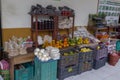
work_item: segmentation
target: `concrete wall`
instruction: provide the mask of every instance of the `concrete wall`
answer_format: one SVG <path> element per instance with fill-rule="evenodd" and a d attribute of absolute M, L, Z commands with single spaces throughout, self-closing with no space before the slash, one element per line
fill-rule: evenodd
<path fill-rule="evenodd" d="M 61 1 L 53 0 L 2 0 L 2 22 L 3 28 L 26 28 L 28 27 L 29 29 L 30 25 L 30 16 L 27 14 L 30 10 L 31 5 L 41 4 L 44 6 L 50 5 L 51 4 L 57 7 L 60 6 L 64 6 L 64 5 L 74 9 L 75 11 L 75 26 L 86 26 L 88 21 L 88 14 L 91 13 L 96 13 L 97 11 L 97 6 L 98 0 L 59 0 Z"/>

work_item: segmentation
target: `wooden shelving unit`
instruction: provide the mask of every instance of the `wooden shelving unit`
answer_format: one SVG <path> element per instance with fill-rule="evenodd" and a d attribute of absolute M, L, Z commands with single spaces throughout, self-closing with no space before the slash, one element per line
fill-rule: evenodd
<path fill-rule="evenodd" d="M 93 31 L 90 33 L 93 33 L 96 37 L 97 33 L 101 32 L 100 33 L 102 34 L 103 32 L 103 37 L 106 32 L 106 36 L 108 36 L 110 38 L 116 38 L 116 26 L 106 26 L 108 25 L 104 23 L 106 23 L 105 18 L 99 17 L 98 15 L 97 19 L 94 15 L 90 15 L 92 16 L 89 16 L 88 29 L 89 31 Z M 101 25 L 102 25 L 102 26 L 101 27 Z M 99 34 L 98 33 L 98 35 L 99 35 Z M 98 38 L 98 37 L 97 36 L 97 38 Z M 107 37 L 106 38 L 107 40 Z"/>
<path fill-rule="evenodd" d="M 118 38 L 116 37 L 119 33 L 119 31 L 117 31 L 117 28 L 120 28 L 118 26 L 114 26 L 110 25 L 112 26 L 108 26 L 106 25 L 108 24 L 104 25 L 106 23 L 105 18 L 103 18 L 97 15 L 97 18 L 95 15 L 97 14 L 90 14 L 89 17 L 88 25 L 87 29 L 93 34 L 96 36 L 96 33 L 99 32 L 107 32 L 107 34 L 108 34 L 110 38 Z M 102 28 L 101 26 L 102 23 Z"/>
<path fill-rule="evenodd" d="M 52 37 L 55 41 L 57 39 L 57 35 L 59 31 L 60 33 L 60 30 L 64 30 L 68 33 L 66 34 L 69 35 L 71 31 L 72 35 L 72 39 L 73 38 L 74 28 L 74 15 L 66 15 L 68 16 L 60 15 L 51 15 L 41 14 L 37 15 L 33 14 L 35 15 L 31 15 L 31 37 L 34 42 L 35 42 L 35 46 L 37 47 L 38 45 L 38 41 L 37 43 L 38 38 L 37 37 L 39 34 L 39 32 L 47 31 L 51 33 L 52 33 Z M 72 17 L 73 18 L 73 22 L 71 28 L 66 28 L 68 29 L 64 28 L 66 29 L 59 29 L 58 27 L 59 21 L 59 17 Z M 47 26 L 44 26 L 45 23 L 42 24 L 44 25 L 40 24 L 39 23 L 39 19 L 44 17 L 47 17 L 48 19 L 52 18 L 53 23 L 49 23 L 49 20 Z M 48 26 L 52 25 L 52 28 L 48 27 Z"/>
<path fill-rule="evenodd" d="M 108 29 L 110 38 L 117 38 L 117 30 L 116 32 L 117 27 L 115 26 L 109 26 Z"/>
<path fill-rule="evenodd" d="M 34 42 L 35 42 L 35 46 L 37 47 L 38 45 L 38 41 L 37 43 L 38 38 L 36 37 L 40 34 L 38 33 L 41 32 L 48 31 L 52 33 L 52 36 L 54 40 L 55 38 L 55 28 L 56 30 L 55 26 L 56 27 L 55 23 L 56 25 L 55 20 L 56 22 L 56 16 L 54 15 L 48 15 L 42 14 L 40 15 L 31 15 L 31 37 Z M 53 22 L 55 24 L 52 24 L 53 29 L 52 27 L 51 29 L 49 28 L 50 29 L 46 28 L 45 30 L 44 26 L 45 28 L 44 24 L 39 25 L 39 18 L 43 16 L 52 17 L 53 17 Z M 40 27 L 41 27 L 41 29 L 37 29 Z M 44 29 L 42 29 L 43 26 Z M 34 35 L 35 32 L 35 37 Z"/>

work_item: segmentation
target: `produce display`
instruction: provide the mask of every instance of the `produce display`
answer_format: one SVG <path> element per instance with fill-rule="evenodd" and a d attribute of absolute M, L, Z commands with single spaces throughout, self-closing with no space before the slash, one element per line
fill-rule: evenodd
<path fill-rule="evenodd" d="M 60 49 L 61 48 L 63 48 L 71 46 L 79 45 L 86 44 L 90 44 L 91 42 L 90 43 L 91 40 L 87 37 L 82 38 L 84 37 L 75 37 L 73 38 L 65 38 L 62 40 L 56 40 L 58 41 L 53 40 L 50 42 L 47 41 L 47 40 L 43 43 L 42 47 L 44 47 L 51 46 L 56 47 Z"/>
<path fill-rule="evenodd" d="M 99 64 L 99 62 L 103 60 L 105 63 L 106 61 L 105 57 L 106 59 L 108 55 L 108 49 L 105 43 L 101 42 L 95 47 L 95 52 L 94 56 L 95 62 L 98 62 Z M 104 64 L 104 63 L 103 62 L 103 64 Z M 101 65 L 102 67 L 102 64 Z M 100 66 L 99 65 L 99 67 L 100 67 Z M 97 63 L 96 63 L 96 64 L 97 64 Z"/>
<path fill-rule="evenodd" d="M 73 33 L 69 34 L 71 37 L 63 37 L 60 35 L 54 37 L 60 37 L 56 40 L 53 40 L 51 36 L 47 35 L 43 36 L 45 37 L 39 36 L 37 36 L 37 44 L 42 46 L 42 49 L 38 48 L 37 47 L 34 51 L 34 55 L 40 60 L 44 62 L 48 61 L 52 59 L 52 60 L 56 60 L 61 59 L 59 60 L 59 64 L 58 66 L 63 68 L 63 64 L 65 68 L 66 68 L 70 66 L 77 65 L 77 68 L 75 67 L 77 69 L 78 69 L 78 65 L 81 66 L 81 64 L 86 66 L 82 67 L 84 68 L 87 66 L 88 68 L 89 64 L 91 69 L 92 68 L 93 62 L 93 54 L 95 51 L 90 47 L 80 47 L 75 50 L 76 47 L 74 46 L 80 45 L 87 44 L 87 45 L 92 43 L 96 43 L 101 42 L 97 39 L 106 39 L 110 36 L 105 32 L 104 34 L 103 32 L 97 35 L 97 38 L 90 34 L 85 27 L 77 27 L 77 29 L 78 30 L 74 31 L 74 36 L 72 39 L 72 34 Z M 8 42 L 5 42 L 5 51 L 9 52 L 9 55 L 10 57 L 15 56 L 22 54 L 27 54 L 26 49 L 26 48 L 31 47 L 32 47 L 33 43 L 33 41 L 29 38 L 31 37 L 25 38 L 18 38 L 13 36 Z M 36 6 L 32 6 L 31 9 L 32 10 L 28 13 L 31 15 L 37 14 L 48 15 L 58 15 L 67 16 L 74 15 L 74 10 L 73 10 L 66 6 L 57 8 L 59 9 L 58 11 L 55 6 L 50 5 L 46 6 L 48 7 L 42 7 L 41 5 L 37 4 Z M 41 27 L 38 27 L 38 30 L 53 29 L 54 29 L 54 23 L 53 18 L 51 19 L 46 20 L 42 20 L 37 24 Z M 58 28 L 61 29 L 68 28 L 72 28 L 73 22 L 73 18 L 66 18 L 62 17 L 59 21 Z M 106 47 L 105 44 L 101 43 L 95 48 L 98 50 L 103 49 Z M 68 72 L 72 72 L 73 68 L 72 70 L 71 66 L 69 70 L 68 68 Z M 72 46 L 72 49 L 65 49 L 69 47 Z M 80 63 L 80 60 L 84 62 L 82 63 Z M 76 71 L 77 72 L 79 70 L 76 70 Z M 89 63 L 90 60 L 90 64 Z M 60 38 L 61 37 L 63 38 Z M 115 49 L 115 46 L 114 47 Z"/>
<path fill-rule="evenodd" d="M 100 46 L 97 46 L 97 50 L 101 49 L 100 48 Z"/>
<path fill-rule="evenodd" d="M 69 51 L 71 52 L 64 52 L 63 55 L 64 56 L 74 55 L 76 53 L 73 51 Z"/>
<path fill-rule="evenodd" d="M 34 54 L 38 57 L 39 60 L 43 61 L 47 61 L 51 59 L 56 60 L 60 58 L 60 56 L 59 49 L 54 47 L 48 46 L 50 47 L 46 47 L 46 49 L 41 49 L 37 48 L 34 50 Z"/>
<path fill-rule="evenodd" d="M 98 39 L 87 31 L 86 27 L 82 26 L 79 27 L 78 26 L 74 32 L 74 37 L 78 37 L 78 38 L 80 37 L 85 38 L 89 38 L 84 40 L 86 41 L 84 42 L 85 44 L 90 43 L 96 43 L 100 42 Z M 73 34 L 70 34 L 70 38 L 72 35 Z M 88 39 L 89 39 L 89 40 L 88 41 Z"/>
<path fill-rule="evenodd" d="M 68 42 L 70 46 L 72 46 L 76 45 L 77 41 L 77 39 L 75 38 L 71 39 L 69 39 L 69 42 Z"/>
<path fill-rule="evenodd" d="M 99 45 L 96 46 L 96 50 L 98 50 L 106 48 L 105 43 L 101 42 L 97 44 Z"/>
<path fill-rule="evenodd" d="M 79 37 L 77 43 L 79 45 L 83 43 L 83 41 L 82 37 Z"/>
<path fill-rule="evenodd" d="M 58 62 L 59 68 L 65 69 L 63 68 L 65 68 L 66 70 L 67 66 L 76 65 L 78 64 L 78 59 L 79 55 L 77 51 L 76 52 L 75 47 L 68 47 L 70 48 L 61 49 L 60 52 L 60 60 Z"/>
<path fill-rule="evenodd" d="M 86 48 L 82 48 L 81 47 L 80 52 L 88 52 L 93 51 L 89 48 L 88 48 L 84 47 Z"/>
<path fill-rule="evenodd" d="M 66 37 L 63 41 L 61 40 L 58 41 L 52 40 L 52 42 L 48 43 L 50 42 L 46 41 L 45 42 L 42 47 L 52 46 L 55 47 L 60 48 L 64 47 L 68 47 L 69 46 L 68 41 L 68 39 Z"/>
<path fill-rule="evenodd" d="M 38 48 L 36 48 L 34 52 L 35 55 L 42 61 L 47 61 L 51 59 L 51 58 L 48 53 L 48 52 L 45 51 L 45 49 L 41 49 L 41 50 Z"/>
<path fill-rule="evenodd" d="M 83 44 L 89 44 L 90 43 L 90 39 L 86 37 L 87 38 L 83 38 Z"/>
<path fill-rule="evenodd" d="M 66 37 L 63 42 L 63 47 L 68 47 L 69 46 L 68 41 L 68 39 Z"/>
<path fill-rule="evenodd" d="M 100 40 L 104 39 L 108 39 L 109 37 L 109 35 L 105 32 L 100 32 L 96 34 L 96 37 Z"/>

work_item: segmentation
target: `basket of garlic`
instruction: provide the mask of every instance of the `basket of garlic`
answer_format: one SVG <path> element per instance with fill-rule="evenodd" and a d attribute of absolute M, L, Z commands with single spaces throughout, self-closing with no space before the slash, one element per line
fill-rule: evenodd
<path fill-rule="evenodd" d="M 47 61 L 51 59 L 56 60 L 58 60 L 60 57 L 59 49 L 51 46 L 47 46 L 49 47 L 46 47 L 46 49 L 42 49 L 36 48 L 34 52 L 35 55 L 39 60 L 43 61 Z"/>

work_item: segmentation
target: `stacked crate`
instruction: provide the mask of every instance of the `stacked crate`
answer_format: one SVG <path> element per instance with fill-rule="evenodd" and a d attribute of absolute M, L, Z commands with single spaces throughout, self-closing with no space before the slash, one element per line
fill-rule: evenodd
<path fill-rule="evenodd" d="M 120 58 L 120 39 L 116 41 L 116 50 Z M 119 28 L 119 30 L 120 30 L 120 29 Z"/>
<path fill-rule="evenodd" d="M 98 45 L 95 52 L 94 57 L 94 62 L 93 67 L 94 69 L 98 69 L 104 66 L 107 60 L 108 54 L 108 50 L 106 46 L 105 45 L 99 46 L 101 45 Z"/>
<path fill-rule="evenodd" d="M 58 62 L 58 78 L 59 80 L 63 80 L 63 79 L 68 77 L 71 76 L 76 75 L 78 72 L 78 58 L 79 54 L 72 48 L 70 49 L 61 50 L 60 54 L 61 52 L 61 57 L 59 61 Z M 73 52 L 75 53 L 71 53 L 71 51 Z"/>
<path fill-rule="evenodd" d="M 79 61 L 78 66 L 79 64 L 78 68 L 78 72 L 79 74 L 86 71 L 92 70 L 93 64 L 93 59 L 94 51 L 91 47 L 90 50 L 91 48 L 91 51 L 85 52 L 81 52 L 81 50 L 83 47 L 82 48 L 78 48 L 77 50 L 79 53 L 79 58 L 78 63 Z M 90 48 L 88 47 L 86 47 L 86 48 Z M 85 48 L 85 47 L 84 47 L 84 48 Z"/>
<path fill-rule="evenodd" d="M 120 40 L 117 40 L 116 45 L 116 50 L 120 58 Z"/>
<path fill-rule="evenodd" d="M 14 74 L 15 74 L 14 78 L 15 76 L 15 80 L 33 80 L 33 77 L 34 73 L 33 75 L 34 71 L 33 67 L 34 68 L 33 66 L 35 65 L 31 63 L 25 63 L 23 64 L 17 65 L 15 70 Z M 19 66 L 21 66 L 21 68 L 16 68 Z"/>
<path fill-rule="evenodd" d="M 57 80 L 57 60 L 50 60 L 46 62 L 43 62 L 41 61 L 37 58 L 34 59 L 35 65 L 35 75 L 33 80 Z"/>

